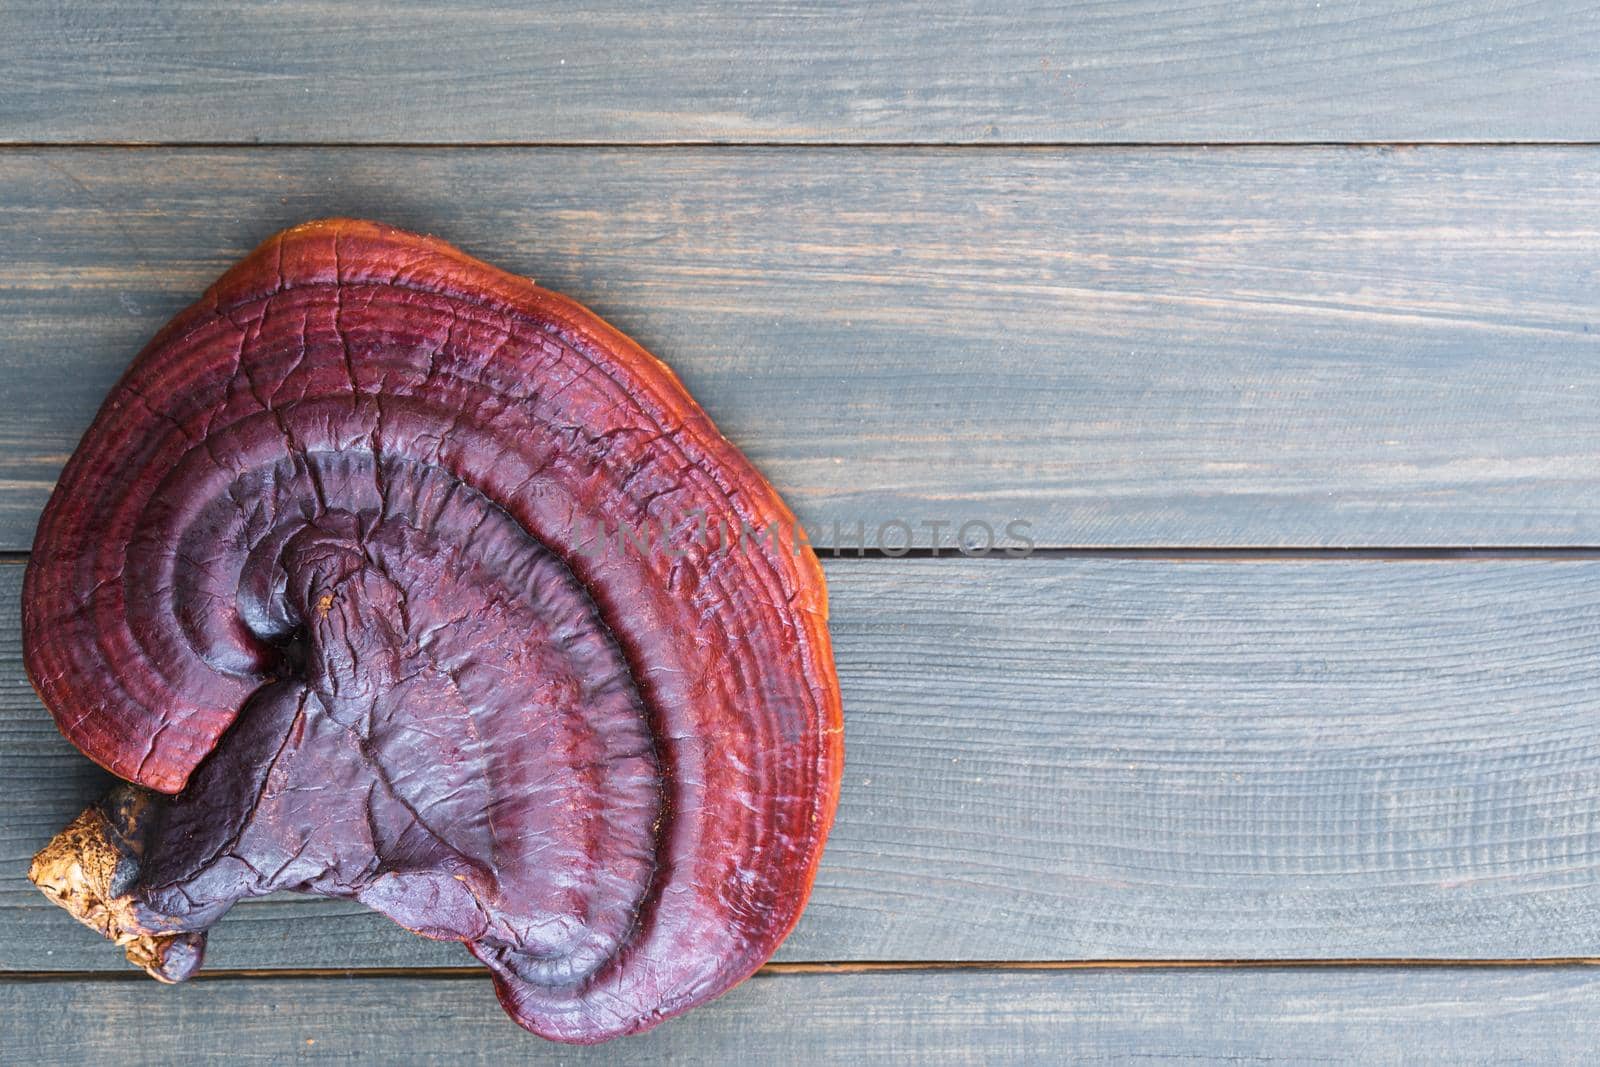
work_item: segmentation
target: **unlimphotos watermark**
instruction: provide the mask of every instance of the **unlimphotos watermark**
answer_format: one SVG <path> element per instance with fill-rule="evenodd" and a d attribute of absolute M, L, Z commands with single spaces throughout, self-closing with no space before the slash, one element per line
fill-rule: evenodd
<path fill-rule="evenodd" d="M 983 519 L 926 519 L 838 520 L 809 528 L 792 519 L 776 519 L 753 523 L 746 517 L 713 514 L 699 508 L 677 516 L 637 522 L 578 521 L 574 541 L 580 555 L 593 559 L 622 555 L 645 556 L 655 554 L 682 559 L 692 554 L 710 556 L 751 549 L 798 554 L 807 548 L 822 556 L 873 555 L 900 557 L 915 552 L 928 555 L 955 554 L 980 557 L 998 553 L 1013 558 L 1030 556 L 1035 547 L 1030 519 L 1011 519 L 996 523 Z"/>

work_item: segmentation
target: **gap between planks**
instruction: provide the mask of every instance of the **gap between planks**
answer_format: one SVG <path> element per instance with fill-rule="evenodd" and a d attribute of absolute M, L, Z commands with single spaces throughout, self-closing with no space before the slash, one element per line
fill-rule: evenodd
<path fill-rule="evenodd" d="M 1075 141 L 939 141 L 895 140 L 849 142 L 702 140 L 640 141 L 583 140 L 555 141 L 265 141 L 243 140 L 199 141 L 0 141 L 0 152 L 127 149 L 132 151 L 257 149 L 264 150 L 548 150 L 593 149 L 616 150 L 750 150 L 917 151 L 944 150 L 960 152 L 1076 151 L 1095 152 L 1162 150 L 1290 150 L 1313 149 L 1346 150 L 1451 148 L 1514 149 L 1586 149 L 1600 147 L 1600 140 L 1381 140 L 1131 141 L 1109 142 Z"/>
<path fill-rule="evenodd" d="M 983 554 L 966 554 L 951 546 L 910 548 L 899 552 L 875 548 L 861 550 L 825 547 L 814 551 L 820 560 L 871 561 L 910 559 L 965 559 L 1003 561 L 1039 559 L 1136 560 L 1177 563 L 1394 562 L 1497 562 L 1501 561 L 1600 562 L 1600 546 L 1533 546 L 1297 547 L 1207 547 L 1155 546 L 1111 547 L 1041 547 L 1016 556 L 999 549 Z M 26 565 L 31 553 L 25 550 L 0 550 L 0 566 Z"/>
<path fill-rule="evenodd" d="M 1302 970 L 1372 968 L 1455 968 L 1600 967 L 1600 957 L 1557 957 L 1497 959 L 1395 957 L 1378 958 L 1181 960 L 1017 961 L 883 961 L 767 963 L 753 977 L 786 975 L 930 972 L 997 972 L 1231 970 L 1291 969 Z M 431 980 L 484 978 L 488 972 L 481 966 L 454 966 L 446 967 L 406 967 L 235 969 L 201 970 L 187 982 L 248 980 L 421 978 Z M 0 982 L 138 982 L 147 980 L 143 973 L 131 968 L 120 971 L 21 971 L 0 973 Z"/>

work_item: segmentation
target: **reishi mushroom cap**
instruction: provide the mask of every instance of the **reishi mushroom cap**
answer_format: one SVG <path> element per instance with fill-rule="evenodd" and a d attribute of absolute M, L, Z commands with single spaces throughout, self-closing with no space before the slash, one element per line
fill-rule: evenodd
<path fill-rule="evenodd" d="M 201 930 L 187 958 L 197 967 L 205 928 L 236 899 L 282 888 L 359 899 L 427 937 L 460 940 L 492 970 L 503 1006 L 521 1024 L 552 1039 L 590 1042 L 640 1030 L 726 991 L 766 961 L 799 918 L 833 817 L 842 765 L 842 724 L 821 570 L 775 490 L 717 430 L 667 367 L 582 306 L 428 238 L 370 222 L 332 218 L 269 238 L 154 337 L 114 388 L 65 469 L 40 522 L 24 585 L 24 651 L 29 676 L 68 740 L 124 780 L 166 795 L 146 837 L 120 825 L 117 841 L 138 839 L 138 876 L 117 887 L 126 940 Z"/>

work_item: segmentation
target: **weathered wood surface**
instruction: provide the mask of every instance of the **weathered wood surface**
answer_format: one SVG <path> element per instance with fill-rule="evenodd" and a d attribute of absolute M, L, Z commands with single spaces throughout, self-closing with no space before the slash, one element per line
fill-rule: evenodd
<path fill-rule="evenodd" d="M 1035 0 L 751 5 L 729 1 L 642 5 L 618 0 L 538 4 L 305 0 L 290 4 L 11 2 L 0 13 L 0 138 L 15 141 L 681 142 L 685 141 L 922 142 L 1351 141 L 1591 139 L 1600 121 L 1600 78 L 1594 58 L 1600 15 L 1593 4 L 1543 0 L 1521 3 L 1382 0 L 1359 4 L 1264 0 L 1168 5 L 1136 0 L 1062 6 Z"/>
<path fill-rule="evenodd" d="M 278 227 L 331 212 L 368 215 L 439 235 L 587 302 L 675 366 L 718 423 L 774 480 L 818 540 L 902 518 L 929 544 L 928 522 L 1028 520 L 1040 545 L 1600 545 L 1600 360 L 1598 147 L 1525 149 L 943 150 L 9 150 L 0 159 L 0 548 L 25 549 L 53 478 L 110 385 L 145 339 L 237 257 Z"/>
<path fill-rule="evenodd" d="M 1010 1064 L 1124 1062 L 1130 1058 L 1198 1062 L 1346 1062 L 1366 1064 L 1593 1063 L 1594 1018 L 1600 1013 L 1600 968 L 1543 966 L 1508 968 L 1139 969 L 1044 971 L 951 971 L 761 974 L 716 1002 L 645 1035 L 590 1049 L 551 1046 L 516 1029 L 496 1007 L 488 979 L 340 978 L 217 979 L 169 989 L 150 981 L 0 982 L 0 1011 L 7 1018 L 6 1053 L 17 1062 L 132 1065 L 198 1061 L 467 1063 L 656 1064 Z"/>
<path fill-rule="evenodd" d="M 842 803 L 811 906 L 780 957 L 786 961 L 1600 956 L 1600 563 L 1169 563 L 1138 560 L 843 560 L 828 566 L 849 739 Z M 99 791 L 102 778 L 57 735 L 19 672 L 15 602 L 20 566 L 0 567 L 0 779 L 8 788 L 0 866 L 0 967 L 15 970 L 123 968 L 120 954 L 46 902 L 21 879 L 28 856 Z M 229 968 L 465 964 L 459 948 L 425 942 L 353 907 L 292 900 L 242 905 L 214 933 L 212 965 Z"/>
<path fill-rule="evenodd" d="M 769 473 L 822 544 L 835 523 L 941 522 L 1026 520 L 1040 546 L 1600 546 L 1600 330 L 1596 330 L 1600 5 L 1539 1 L 994 4 L 493 3 L 0 3 L 0 7 L 0 551 L 24 549 L 55 475 L 113 379 L 147 337 L 229 263 L 277 227 L 331 213 L 368 215 L 433 233 L 585 301 L 672 363 L 723 428 Z M 1382 563 L 940 559 L 830 562 L 849 746 L 843 803 L 811 909 L 779 958 L 786 961 L 1593 957 L 1600 943 L 1600 562 Z M 18 566 L 0 571 L 0 971 L 97 972 L 96 978 L 0 978 L 1 1060 L 71 1064 L 310 1059 L 412 1062 L 1029 1062 L 1131 1058 L 1452 1063 L 1592 1060 L 1600 970 L 1554 966 L 769 972 L 655 1035 L 589 1052 L 545 1046 L 505 1021 L 481 977 L 216 978 L 171 991 L 129 973 L 116 951 L 45 903 L 22 878 L 29 854 L 107 782 L 58 736 L 22 676 L 17 628 Z M 351 906 L 284 898 L 241 906 L 214 935 L 213 968 L 430 967 L 469 961 Z M 1586 142 L 1489 148 L 1171 147 L 1258 142 Z M 269 149 L 69 147 L 94 142 L 281 143 Z M 312 148 L 295 144 L 541 144 L 541 148 Z"/>

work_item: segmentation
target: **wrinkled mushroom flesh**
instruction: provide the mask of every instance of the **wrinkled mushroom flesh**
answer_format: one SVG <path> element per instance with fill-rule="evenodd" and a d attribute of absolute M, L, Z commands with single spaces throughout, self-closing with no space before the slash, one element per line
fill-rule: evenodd
<path fill-rule="evenodd" d="M 665 366 L 586 309 L 433 240 L 364 221 L 327 220 L 282 232 L 233 268 L 151 342 L 113 390 L 64 471 L 39 527 L 23 590 L 25 659 L 32 682 L 69 741 L 126 782 L 70 825 L 37 855 L 30 876 L 41 889 L 162 981 L 181 981 L 200 966 L 207 931 L 237 901 L 284 889 L 358 901 L 427 938 L 460 941 L 491 970 L 503 1007 L 527 1029 L 559 1041 L 592 1042 L 645 1029 L 736 985 L 771 955 L 800 916 L 834 812 L 842 760 L 840 711 L 819 568 L 775 492 L 712 424 Z"/>

